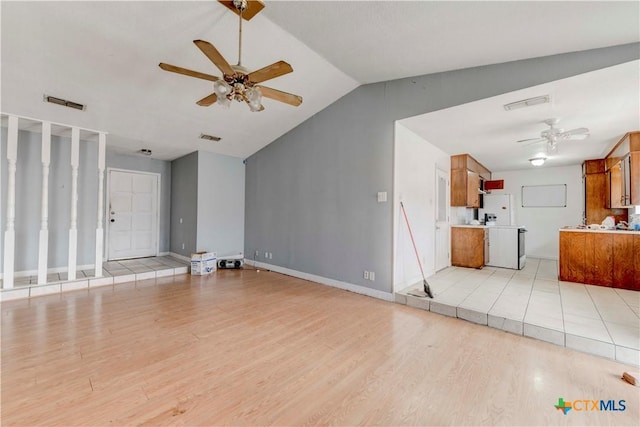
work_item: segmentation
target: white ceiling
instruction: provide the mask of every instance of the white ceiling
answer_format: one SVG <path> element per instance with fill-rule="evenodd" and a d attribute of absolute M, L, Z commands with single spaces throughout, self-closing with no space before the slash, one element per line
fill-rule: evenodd
<path fill-rule="evenodd" d="M 246 105 L 234 103 L 228 111 L 215 105 L 203 108 L 194 103 L 212 91 L 212 83 L 159 70 L 160 61 L 215 75 L 220 74 L 191 41 L 199 38 L 212 42 L 231 64 L 237 61 L 237 16 L 213 0 L 195 2 L 179 1 L 138 2 L 1 2 L 1 111 L 109 132 L 108 144 L 111 149 L 131 154 L 143 147 L 153 149 L 155 159 L 173 159 L 198 149 L 246 158 L 361 84 L 466 67 L 640 41 L 640 2 L 436 2 L 268 1 L 265 10 L 243 26 L 243 65 L 254 70 L 282 59 L 290 63 L 296 71 L 268 82 L 266 86 L 301 95 L 305 102 L 298 108 L 265 99 L 263 113 L 250 113 Z M 42 102 L 43 93 L 86 104 L 87 110 L 82 112 Z M 542 127 L 530 126 L 518 132 L 518 139 L 536 135 Z M 198 140 L 200 132 L 223 137 L 219 144 Z M 597 127 L 588 117 L 564 114 L 580 120 L 579 126 Z M 503 129 L 519 123 L 505 115 Z M 472 151 L 477 139 L 461 147 L 461 152 Z"/>
<path fill-rule="evenodd" d="M 640 60 L 537 86 L 399 121 L 403 125 L 429 142 L 450 154 L 469 153 L 491 171 L 517 170 L 534 167 L 527 161 L 540 151 L 545 152 L 546 142 L 541 142 L 529 145 L 515 141 L 540 137 L 540 132 L 549 128 L 542 120 L 552 118 L 561 119 L 557 127 L 567 130 L 583 127 L 590 129 L 590 136 L 583 140 L 567 140 L 559 142 L 557 152 L 549 153 L 545 167 L 579 164 L 586 159 L 603 158 L 627 131 L 640 130 Z M 510 111 L 504 109 L 505 104 L 542 95 L 551 95 L 551 102 Z"/>

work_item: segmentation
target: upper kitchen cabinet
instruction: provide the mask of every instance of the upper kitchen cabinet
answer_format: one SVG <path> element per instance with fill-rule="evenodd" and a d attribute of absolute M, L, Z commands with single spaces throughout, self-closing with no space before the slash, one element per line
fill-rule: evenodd
<path fill-rule="evenodd" d="M 471 156 L 467 154 L 451 156 L 451 206 L 460 206 L 476 208 L 481 207 L 481 201 L 480 194 L 483 187 L 483 181 L 491 179 L 491 172 Z"/>
<path fill-rule="evenodd" d="M 608 189 L 608 207 L 615 208 L 620 208 L 640 205 L 640 132 L 628 132 L 616 145 L 606 158 L 607 177 Z"/>
<path fill-rule="evenodd" d="M 615 209 L 622 207 L 611 202 L 615 196 L 619 199 L 613 191 L 609 192 L 609 188 L 613 189 L 617 188 L 615 184 L 618 175 L 615 174 L 613 169 L 607 173 L 605 171 L 605 159 L 599 159 L 597 160 L 588 160 L 583 163 L 583 173 L 585 201 L 584 218 L 584 224 L 600 224 L 607 216 L 614 215 L 616 222 L 627 221 L 628 218 L 626 209 Z"/>

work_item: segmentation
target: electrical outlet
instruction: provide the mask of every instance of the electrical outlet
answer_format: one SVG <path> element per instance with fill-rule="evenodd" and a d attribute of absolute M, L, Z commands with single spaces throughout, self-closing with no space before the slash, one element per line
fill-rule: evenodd
<path fill-rule="evenodd" d="M 373 272 L 369 272 L 369 280 L 374 281 L 375 281 L 375 272 L 371 271 Z"/>
<path fill-rule="evenodd" d="M 186 249 L 185 248 L 185 244 L 183 242 L 182 244 L 182 250 Z"/>
<path fill-rule="evenodd" d="M 364 279 L 368 280 L 369 278 L 369 272 L 365 270 L 363 274 Z"/>
<path fill-rule="evenodd" d="M 255 253 L 255 257 L 259 257 L 259 251 L 256 250 Z"/>
<path fill-rule="evenodd" d="M 269 254 L 269 259 L 272 259 L 272 255 L 274 254 L 270 253 Z"/>

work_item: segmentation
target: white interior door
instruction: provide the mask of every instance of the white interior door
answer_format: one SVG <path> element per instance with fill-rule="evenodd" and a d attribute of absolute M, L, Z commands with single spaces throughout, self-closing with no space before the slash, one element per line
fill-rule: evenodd
<path fill-rule="evenodd" d="M 159 176 L 155 174 L 149 174 L 125 171 L 110 170 L 109 174 L 108 229 L 108 256 L 109 260 L 143 257 L 157 255 L 158 229 L 158 198 Z"/>
<path fill-rule="evenodd" d="M 438 271 L 449 266 L 449 231 L 450 227 L 449 218 L 449 180 L 448 173 L 440 169 L 436 169 L 436 192 L 435 215 L 436 219 L 435 226 L 435 270 Z"/>

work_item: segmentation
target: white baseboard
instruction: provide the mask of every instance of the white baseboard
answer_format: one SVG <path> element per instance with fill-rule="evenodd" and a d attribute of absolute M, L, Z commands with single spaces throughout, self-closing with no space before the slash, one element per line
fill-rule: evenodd
<path fill-rule="evenodd" d="M 176 253 L 170 252 L 167 253 L 167 254 L 172 257 L 188 262 L 191 262 L 191 258 L 186 256 L 181 255 Z"/>
<path fill-rule="evenodd" d="M 170 252 L 166 251 L 164 252 L 159 252 L 157 256 L 166 256 L 170 255 Z"/>
<path fill-rule="evenodd" d="M 38 276 L 38 269 L 32 270 L 19 271 L 14 273 L 14 277 L 19 277 Z M 47 274 L 67 272 L 68 268 L 66 265 L 65 267 L 61 267 L 49 268 L 47 270 Z M 76 266 L 76 270 L 87 270 L 94 269 L 95 264 L 88 264 Z M 2 279 L 4 275 L 3 273 L 0 273 L 0 279 Z"/>
<path fill-rule="evenodd" d="M 245 264 L 291 276 L 329 286 L 368 296 L 391 302 L 395 301 L 392 293 L 372 289 L 361 286 L 324 277 L 311 274 L 290 269 L 283 267 L 255 261 L 245 258 Z"/>
<path fill-rule="evenodd" d="M 557 261 L 559 260 L 558 257 L 546 256 L 530 255 L 528 254 L 526 255 L 527 259 L 532 258 L 530 259 L 535 259 L 548 260 Z"/>

